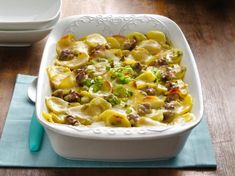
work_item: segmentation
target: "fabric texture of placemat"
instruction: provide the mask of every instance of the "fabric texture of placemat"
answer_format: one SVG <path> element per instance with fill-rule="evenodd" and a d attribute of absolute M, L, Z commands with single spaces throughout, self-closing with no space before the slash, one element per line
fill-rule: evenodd
<path fill-rule="evenodd" d="M 19 74 L 17 77 L 13 95 L 3 131 L 0 141 L 0 167 L 33 167 L 37 168 L 41 167 L 76 168 L 205 168 L 216 169 L 216 162 L 214 152 L 205 117 L 201 122 L 191 133 L 183 149 L 176 157 L 169 160 L 155 161 L 141 161 L 119 162 L 92 161 L 76 160 L 68 160 L 61 157 L 55 153 L 51 147 L 48 137 L 45 134 L 40 152 L 30 153 L 28 146 L 28 140 L 30 120 L 34 110 L 34 104 L 30 102 L 27 96 L 27 91 L 28 87 L 35 77 L 34 76 L 22 75 Z"/>

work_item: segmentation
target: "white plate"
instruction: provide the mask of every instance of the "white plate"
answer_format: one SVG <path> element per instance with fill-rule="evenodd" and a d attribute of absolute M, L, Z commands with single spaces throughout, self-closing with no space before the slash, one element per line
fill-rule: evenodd
<path fill-rule="evenodd" d="M 61 6 L 61 0 L 18 0 L 0 0 L 0 30 L 8 30 L 8 29 L 12 30 L 17 29 L 17 30 L 30 29 L 34 29 L 45 28 L 51 21 L 55 20 L 60 12 Z"/>
<path fill-rule="evenodd" d="M 91 159 L 126 160 L 135 159 L 139 160 L 158 159 L 165 159 L 175 156 L 183 147 L 187 138 L 191 131 L 201 120 L 203 111 L 203 105 L 201 87 L 197 67 L 191 50 L 183 34 L 178 25 L 168 18 L 157 15 L 151 15 L 142 14 L 138 15 L 83 15 L 70 17 L 63 20 L 57 25 L 50 35 L 46 44 L 43 55 L 39 73 L 36 106 L 38 118 L 41 124 L 45 127 L 53 148 L 58 154 L 64 157 L 74 159 Z M 45 103 L 45 96 L 51 95 L 51 90 L 46 70 L 47 66 L 52 64 L 56 51 L 55 49 L 56 43 L 62 36 L 68 33 L 72 33 L 79 37 L 96 32 L 106 36 L 116 34 L 127 34 L 134 31 L 145 33 L 151 30 L 160 30 L 166 33 L 167 37 L 172 41 L 175 46 L 183 50 L 183 63 L 187 68 L 185 80 L 189 85 L 190 92 L 194 99 L 194 105 L 192 111 L 196 115 L 196 120 L 189 123 L 177 125 L 170 128 L 164 127 L 143 127 L 123 128 L 101 127 L 75 127 L 67 125 L 55 124 L 47 122 L 42 116 L 42 112 L 47 110 Z"/>

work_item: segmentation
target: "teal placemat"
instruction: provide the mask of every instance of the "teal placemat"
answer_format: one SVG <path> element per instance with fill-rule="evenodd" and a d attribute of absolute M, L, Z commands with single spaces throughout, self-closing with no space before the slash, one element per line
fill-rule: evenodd
<path fill-rule="evenodd" d="M 18 75 L 17 78 L 12 100 L 10 106 L 2 135 L 0 141 L 0 167 L 56 167 L 87 168 L 186 168 L 190 167 L 197 168 L 207 168 L 216 169 L 216 162 L 212 145 L 206 121 L 203 119 L 201 123 L 193 130 L 188 139 L 186 144 L 180 154 L 176 157 L 170 160 L 158 161 L 149 161 L 127 162 L 114 162 L 92 161 L 77 160 L 77 161 L 68 160 L 61 157 L 56 154 L 51 147 L 50 143 L 47 136 L 45 135 L 41 150 L 36 153 L 31 153 L 28 148 L 28 135 L 30 119 L 34 110 L 34 106 L 27 97 L 27 88 L 35 77 L 24 75 Z"/>

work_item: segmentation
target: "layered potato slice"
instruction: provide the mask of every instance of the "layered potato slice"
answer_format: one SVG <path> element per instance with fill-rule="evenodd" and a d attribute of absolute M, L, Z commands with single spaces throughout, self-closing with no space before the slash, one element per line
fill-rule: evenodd
<path fill-rule="evenodd" d="M 87 63 L 89 59 L 89 58 L 88 54 L 84 53 L 79 53 L 75 55 L 72 59 L 68 60 L 62 60 L 56 59 L 55 61 L 55 65 L 67 67 L 71 69 L 75 69 L 80 67 Z"/>
<path fill-rule="evenodd" d="M 163 32 L 159 31 L 150 31 L 146 33 L 146 37 L 149 39 L 152 39 L 162 44 L 165 44 L 167 40 L 165 34 Z"/>
<path fill-rule="evenodd" d="M 100 115 L 100 118 L 104 121 L 106 126 L 123 127 L 131 127 L 131 124 L 127 117 L 123 114 L 117 111 L 110 109 L 105 111 Z"/>
<path fill-rule="evenodd" d="M 60 98 L 56 97 L 52 97 L 54 96 L 50 97 L 46 97 L 46 104 L 49 110 L 56 114 L 60 114 L 65 113 L 67 112 L 68 104 L 69 106 L 68 102 L 67 102 Z"/>
<path fill-rule="evenodd" d="M 86 36 L 84 41 L 86 42 L 88 46 L 93 47 L 95 47 L 99 45 L 103 45 L 107 44 L 107 42 L 105 38 L 106 37 L 104 37 L 101 35 L 97 33 L 93 33 L 95 34 L 91 34 L 87 36 Z"/>
<path fill-rule="evenodd" d="M 69 68 L 60 66 L 49 66 L 47 69 L 47 71 L 51 84 L 54 89 L 65 89 L 72 88 L 76 86 L 76 79 L 75 75 Z"/>

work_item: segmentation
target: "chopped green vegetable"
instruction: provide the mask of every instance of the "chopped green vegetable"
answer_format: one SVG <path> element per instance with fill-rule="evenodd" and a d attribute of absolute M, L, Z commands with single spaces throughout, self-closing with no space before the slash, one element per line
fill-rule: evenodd
<path fill-rule="evenodd" d="M 121 67 L 112 69 L 110 73 L 111 73 L 111 78 L 116 79 L 117 83 L 121 84 L 125 84 L 129 83 L 132 79 L 132 77 L 134 74 L 134 73 L 133 69 L 129 66 L 124 66 L 126 67 Z"/>
<path fill-rule="evenodd" d="M 106 66 L 106 71 L 108 71 L 112 68 L 110 66 Z"/>
<path fill-rule="evenodd" d="M 93 80 L 89 79 L 84 79 L 82 83 L 84 83 L 82 84 L 86 86 L 89 87 L 93 84 Z"/>
<path fill-rule="evenodd" d="M 119 85 L 115 87 L 113 91 L 113 94 L 117 96 L 118 97 L 122 98 L 131 97 L 133 94 L 133 92 L 120 85 Z"/>
<path fill-rule="evenodd" d="M 126 113 L 126 114 L 130 114 L 132 111 L 132 109 L 131 108 L 127 108 Z"/>
<path fill-rule="evenodd" d="M 93 92 L 95 92 L 95 93 L 99 91 L 100 90 L 101 90 L 103 84 L 103 80 L 102 77 L 98 76 L 94 81 L 93 88 Z"/>
<path fill-rule="evenodd" d="M 155 82 L 158 83 L 162 80 L 162 78 L 161 71 L 159 69 L 155 68 L 153 71 L 153 72 L 156 77 L 156 78 Z"/>
<path fill-rule="evenodd" d="M 111 95 L 107 97 L 106 99 L 109 103 L 113 104 L 111 105 L 113 106 L 117 105 L 121 103 L 120 99 L 116 96 L 115 95 Z"/>
<path fill-rule="evenodd" d="M 121 76 L 120 78 L 119 76 L 118 83 L 125 84 L 129 83 L 131 80 L 131 78 L 129 77 Z"/>

